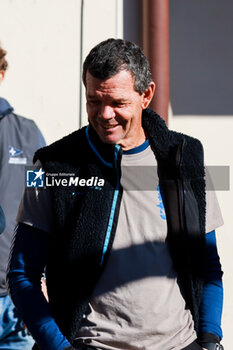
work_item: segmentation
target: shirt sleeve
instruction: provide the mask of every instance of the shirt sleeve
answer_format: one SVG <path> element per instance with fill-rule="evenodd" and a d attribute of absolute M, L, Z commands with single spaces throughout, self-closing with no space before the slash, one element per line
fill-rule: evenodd
<path fill-rule="evenodd" d="M 223 225 L 223 220 L 217 197 L 213 183 L 208 167 L 205 167 L 206 171 L 206 229 L 205 233 L 211 232 L 219 227 Z"/>
<path fill-rule="evenodd" d="M 216 242 L 215 231 L 210 232 L 205 235 L 206 243 L 206 252 L 205 273 L 205 277 L 202 298 L 200 309 L 200 333 L 210 333 L 216 335 L 220 339 L 222 339 L 221 318 L 222 315 L 223 299 L 222 271 L 219 256 L 217 250 Z"/>
<path fill-rule="evenodd" d="M 224 222 L 215 191 L 213 190 L 207 190 L 206 193 L 206 231 L 207 233 L 217 229 L 218 227 L 222 226 Z"/>
<path fill-rule="evenodd" d="M 40 130 L 38 128 L 38 142 L 39 148 L 45 147 L 46 145 L 45 139 L 44 138 Z"/>

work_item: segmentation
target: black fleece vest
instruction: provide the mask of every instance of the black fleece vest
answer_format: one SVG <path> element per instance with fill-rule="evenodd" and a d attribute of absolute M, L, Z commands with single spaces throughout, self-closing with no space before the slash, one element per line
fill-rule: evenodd
<path fill-rule="evenodd" d="M 101 265 L 101 258 L 114 194 L 117 184 L 117 167 L 119 172 L 121 153 L 114 162 L 115 146 L 102 143 L 94 130 L 90 127 L 90 138 L 98 152 L 105 161 L 112 164 L 112 168 L 106 166 L 91 148 L 85 133 L 87 128 L 83 128 L 37 152 L 34 159 L 40 159 L 45 171 L 51 173 L 72 173 L 81 178 L 87 178 L 94 176 L 105 180 L 104 189 L 67 187 L 51 187 L 55 226 L 54 232 L 51 236 L 47 274 L 48 291 L 52 313 L 62 331 L 72 343 L 79 329 L 80 323 L 96 284 L 106 263 L 113 243 L 118 217 L 122 192 L 120 187 L 113 219 L 110 241 L 103 265 Z M 187 305 L 193 314 L 196 328 L 198 327 L 198 311 L 202 288 L 205 223 L 205 190 L 203 156 L 202 146 L 199 141 L 188 136 L 168 130 L 163 120 L 152 110 L 148 109 L 143 112 L 143 125 L 158 163 L 158 173 L 167 217 L 168 231 L 168 239 L 172 256 L 178 275 Z"/>

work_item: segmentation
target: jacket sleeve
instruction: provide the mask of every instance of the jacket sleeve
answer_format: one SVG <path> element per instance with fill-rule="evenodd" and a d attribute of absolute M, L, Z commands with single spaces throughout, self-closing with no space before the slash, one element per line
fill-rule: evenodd
<path fill-rule="evenodd" d="M 39 128 L 38 130 L 38 148 L 41 148 L 46 146 L 46 143 L 44 137 L 41 132 Z"/>
<path fill-rule="evenodd" d="M 223 290 L 222 277 L 223 273 L 221 267 L 219 256 L 217 250 L 216 242 L 215 231 L 206 234 L 206 262 L 204 286 L 203 291 L 201 304 L 200 309 L 200 325 L 199 327 L 200 333 L 198 337 L 200 341 L 201 340 L 206 341 L 206 336 L 210 340 L 211 335 L 213 335 L 212 340 L 216 339 L 216 335 L 219 340 L 223 339 L 222 338 L 221 319 L 222 314 L 223 300 Z"/>
<path fill-rule="evenodd" d="M 12 245 L 7 276 L 9 292 L 13 301 L 28 329 L 39 346 L 41 350 L 62 350 L 71 344 L 60 331 L 54 319 L 50 313 L 49 305 L 44 296 L 41 290 L 41 278 L 47 263 L 48 249 L 48 233 L 43 231 L 21 223 L 16 228 L 15 236 Z"/>

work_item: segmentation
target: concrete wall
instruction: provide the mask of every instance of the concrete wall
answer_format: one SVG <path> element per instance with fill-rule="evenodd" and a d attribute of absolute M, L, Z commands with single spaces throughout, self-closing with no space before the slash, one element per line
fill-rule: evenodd
<path fill-rule="evenodd" d="M 110 38 L 118 38 L 123 36 L 123 0 L 88 0 L 84 1 L 83 14 L 84 21 L 83 22 L 83 46 L 82 61 L 91 49 L 97 44 L 101 41 Z M 85 108 L 85 90 L 82 84 L 81 87 L 81 117 L 80 124 L 84 126 L 87 122 L 87 116 Z"/>
<path fill-rule="evenodd" d="M 2 45 L 8 52 L 7 59 L 9 63 L 9 69 L 0 88 L 0 94 L 8 100 L 14 106 L 16 113 L 34 119 L 41 129 L 48 143 L 70 132 L 78 127 L 78 104 L 79 82 L 79 42 L 80 30 L 79 25 L 80 9 L 79 2 L 75 0 L 49 0 L 49 5 L 47 0 L 1 0 L 0 5 L 1 20 L 0 25 L 0 40 Z"/>
<path fill-rule="evenodd" d="M 8 51 L 7 59 L 10 65 L 4 81 L 0 88 L 0 95 L 6 98 L 14 106 L 16 113 L 34 119 L 41 129 L 48 143 L 60 138 L 78 128 L 80 124 L 86 124 L 85 104 L 82 97 L 83 104 L 80 108 L 80 93 L 84 94 L 80 89 L 80 63 L 92 46 L 109 37 L 122 36 L 122 13 L 123 9 L 122 0 L 68 0 L 0 0 L 0 7 L 1 18 L 0 25 L 0 41 L 3 48 Z M 82 32 L 83 49 L 81 53 L 81 17 L 83 13 L 83 23 Z M 83 111 L 80 119 L 80 109 Z"/>

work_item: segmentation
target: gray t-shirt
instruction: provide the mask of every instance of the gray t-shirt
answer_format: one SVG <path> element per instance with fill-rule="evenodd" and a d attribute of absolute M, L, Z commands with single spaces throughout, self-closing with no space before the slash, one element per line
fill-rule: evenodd
<path fill-rule="evenodd" d="M 169 349 L 178 350 L 190 344 L 196 338 L 191 312 L 185 308 L 185 302 L 182 296 L 166 241 L 167 233 L 166 217 L 158 185 L 158 181 L 156 173 L 156 160 L 150 146 L 141 152 L 133 154 L 123 154 L 121 183 L 124 188 L 116 234 L 108 262 L 95 289 L 93 297 L 89 304 L 89 308 L 83 318 L 76 342 L 83 342 L 91 346 L 102 349 L 114 350 L 118 349 L 125 350 L 154 350 Z M 52 218 L 48 190 L 44 189 L 26 190 L 18 215 L 18 221 L 26 223 L 49 232 L 52 230 Z M 207 214 L 206 233 L 222 225 L 222 219 L 217 200 L 213 191 L 207 191 Z"/>

